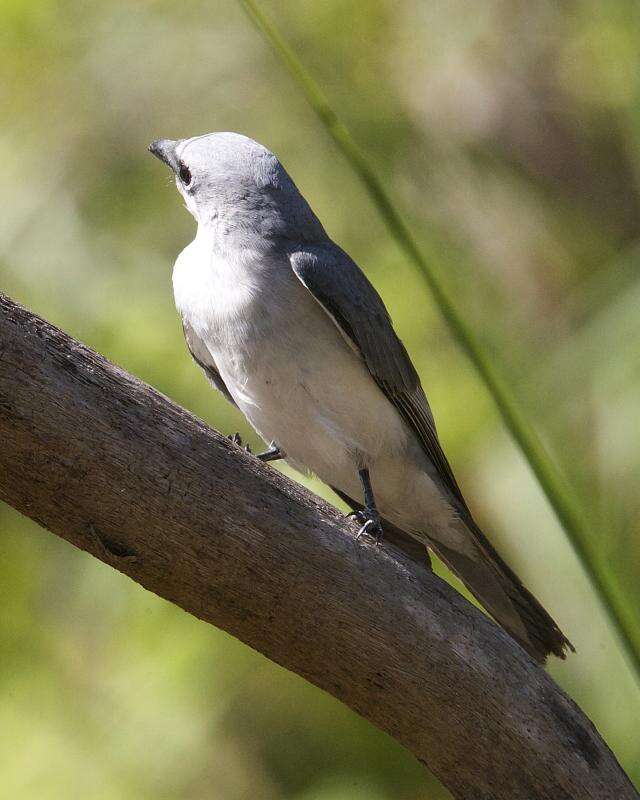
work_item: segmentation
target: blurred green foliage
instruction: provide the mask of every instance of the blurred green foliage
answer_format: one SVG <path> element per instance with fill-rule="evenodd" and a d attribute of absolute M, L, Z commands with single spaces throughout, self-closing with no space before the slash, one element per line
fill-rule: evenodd
<path fill-rule="evenodd" d="M 584 576 L 528 469 L 506 435 L 472 369 L 452 341 L 423 286 L 392 243 L 362 189 L 292 84 L 234 2 L 4 0 L 0 7 L 0 99 L 5 123 L 0 134 L 0 266 L 4 291 L 143 378 L 223 431 L 237 430 L 257 445 L 241 417 L 210 389 L 186 353 L 171 297 L 170 265 L 193 234 L 193 223 L 162 168 L 144 150 L 158 136 L 177 138 L 211 130 L 240 130 L 277 151 L 334 238 L 353 255 L 380 289 L 423 378 L 447 449 L 471 506 L 498 547 L 556 617 L 579 651 L 566 662 L 550 665 L 554 676 L 590 715 L 634 780 L 640 781 L 640 696 Z M 410 3 L 302 0 L 296 3 L 264 3 L 374 162 L 471 324 L 508 370 L 509 379 L 555 458 L 576 488 L 599 540 L 593 544 L 637 624 L 640 601 L 640 492 L 640 359 L 640 12 L 636 2 L 482 2 Z M 222 633 L 200 623 L 2 506 L 0 513 L 0 688 L 0 764 L 6 796 L 43 800 L 74 797 L 340 800 L 438 798 L 448 796 L 403 750 L 336 702 Z"/>

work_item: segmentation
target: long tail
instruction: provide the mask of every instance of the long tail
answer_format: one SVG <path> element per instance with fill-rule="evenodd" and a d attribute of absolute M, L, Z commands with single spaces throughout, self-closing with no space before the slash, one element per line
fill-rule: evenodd
<path fill-rule="evenodd" d="M 430 546 L 448 567 L 457 575 L 472 594 L 507 632 L 537 661 L 544 663 L 549 653 L 565 659 L 567 648 L 575 652 L 574 647 L 540 603 L 524 586 L 518 577 L 502 559 L 475 523 L 470 519 L 464 521 L 470 530 L 477 549 L 477 558 L 458 552 L 438 542 L 430 540 Z"/>
<path fill-rule="evenodd" d="M 561 658 L 566 658 L 566 648 L 575 653 L 575 649 L 540 603 L 524 586 L 518 577 L 503 560 L 465 509 L 464 520 L 465 533 L 473 543 L 474 557 L 458 552 L 429 537 L 429 546 L 460 579 L 473 595 L 494 618 L 532 657 L 541 663 L 545 663 L 547 656 L 553 654 Z M 424 565 L 424 556 L 420 558 L 420 551 L 426 552 L 423 542 L 383 519 L 384 533 L 411 558 Z M 331 487 L 342 500 L 354 509 L 361 509 L 362 505 L 337 488 Z"/>

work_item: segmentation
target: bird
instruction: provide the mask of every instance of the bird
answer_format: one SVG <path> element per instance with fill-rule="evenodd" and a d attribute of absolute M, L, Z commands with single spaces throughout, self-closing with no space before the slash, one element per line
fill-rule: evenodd
<path fill-rule="evenodd" d="M 439 441 L 434 418 L 417 372 L 378 292 L 352 258 L 333 241 L 277 157 L 268 148 L 237 132 L 216 132 L 179 140 L 157 139 L 147 148 L 173 171 L 178 191 L 198 224 L 195 237 L 178 256 L 173 269 L 174 297 L 189 351 L 215 388 L 239 409 L 269 448 L 258 456 L 265 461 L 283 459 L 297 470 L 314 473 L 350 506 L 361 525 L 358 535 L 367 533 L 379 540 L 384 530 L 399 531 L 426 552 L 430 549 L 452 570 L 483 607 L 532 658 L 543 664 L 550 653 L 562 658 L 574 648 L 545 609 L 501 557 L 474 520 Z"/>

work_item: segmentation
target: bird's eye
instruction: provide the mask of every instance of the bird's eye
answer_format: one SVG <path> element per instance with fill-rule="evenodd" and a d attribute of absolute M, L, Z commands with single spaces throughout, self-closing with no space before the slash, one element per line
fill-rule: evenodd
<path fill-rule="evenodd" d="M 182 182 L 186 188 L 191 182 L 192 178 L 191 173 L 188 167 L 184 163 L 180 163 L 179 176 Z"/>

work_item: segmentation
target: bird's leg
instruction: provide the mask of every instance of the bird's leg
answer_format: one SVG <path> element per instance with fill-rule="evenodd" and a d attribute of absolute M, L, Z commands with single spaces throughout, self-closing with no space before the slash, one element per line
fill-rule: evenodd
<path fill-rule="evenodd" d="M 268 462 L 282 459 L 284 458 L 284 454 L 276 443 L 272 441 L 269 446 L 267 450 L 263 452 L 255 455 L 257 458 L 264 462 Z"/>
<path fill-rule="evenodd" d="M 366 532 L 373 536 L 378 545 L 383 537 L 383 531 L 379 514 L 376 506 L 368 469 L 364 468 L 359 470 L 360 480 L 363 488 L 364 498 L 364 509 L 355 511 L 348 515 L 353 517 L 363 524 L 355 537 L 358 538 Z"/>

